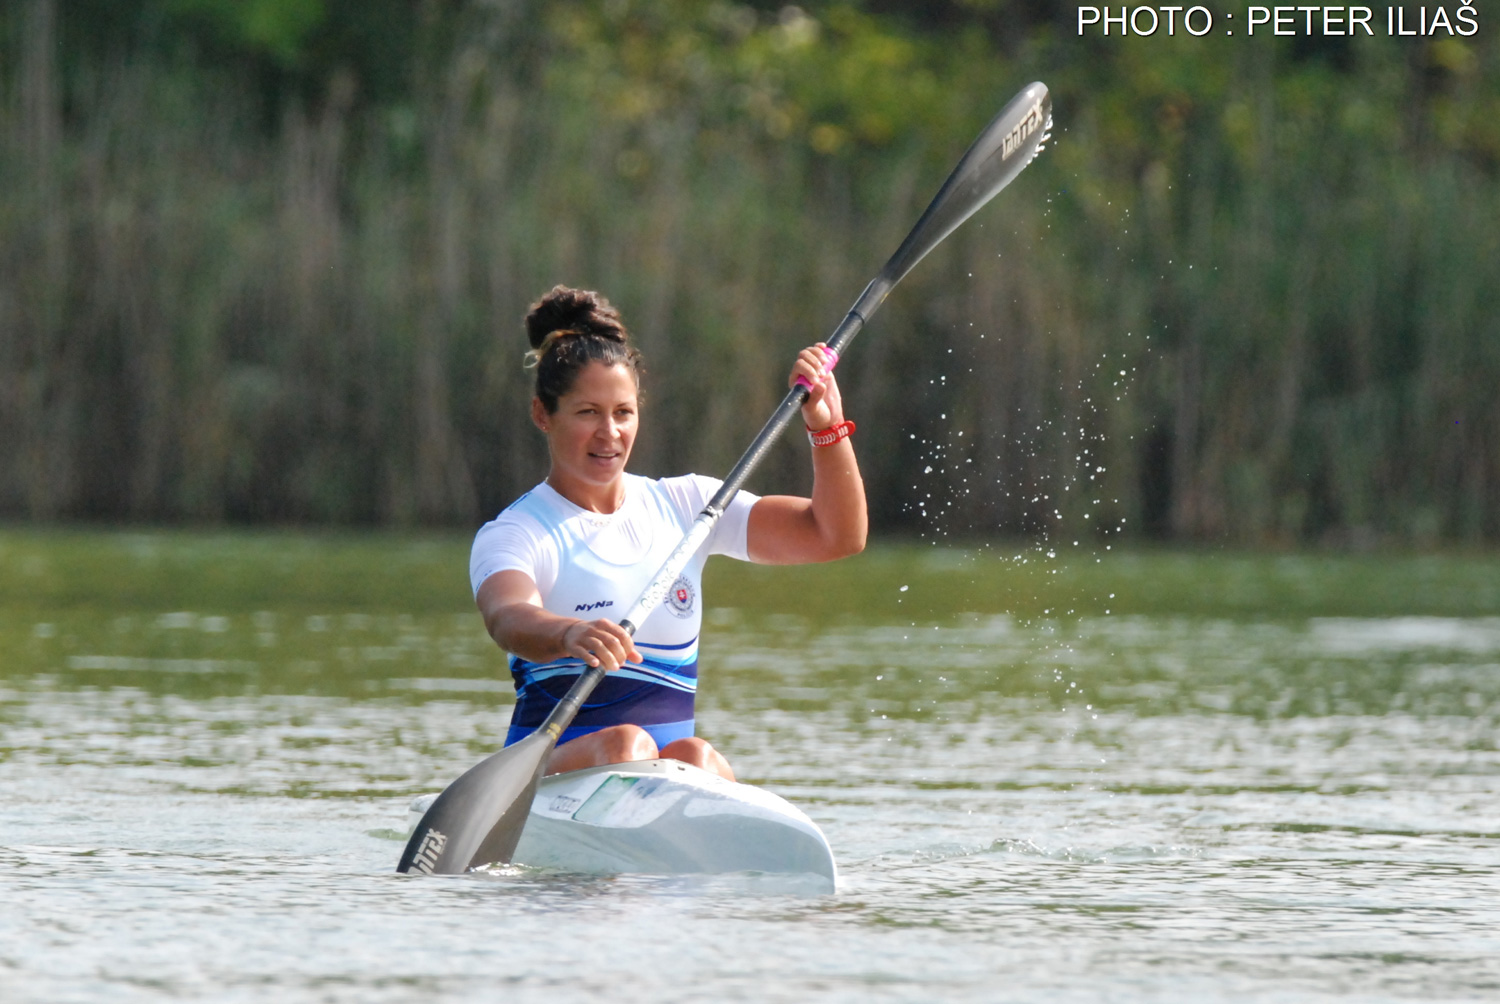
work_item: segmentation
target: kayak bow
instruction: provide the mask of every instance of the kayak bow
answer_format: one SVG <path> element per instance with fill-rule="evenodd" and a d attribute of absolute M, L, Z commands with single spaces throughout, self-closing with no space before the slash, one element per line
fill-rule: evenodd
<path fill-rule="evenodd" d="M 675 760 L 659 759 L 595 767 L 546 777 L 539 784 L 513 858 L 514 863 L 579 873 L 707 874 L 746 872 L 819 876 L 832 889 L 838 873 L 829 844 L 817 825 L 794 805 L 779 796 L 752 785 L 728 781 L 712 773 Z M 408 815 L 408 830 L 414 830 L 436 797 L 435 793 L 412 800 Z"/>

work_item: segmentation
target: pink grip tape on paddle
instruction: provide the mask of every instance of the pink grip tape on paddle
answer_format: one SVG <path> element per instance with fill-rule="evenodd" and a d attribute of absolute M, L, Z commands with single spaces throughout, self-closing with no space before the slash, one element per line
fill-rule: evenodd
<path fill-rule="evenodd" d="M 823 351 L 827 359 L 825 370 L 830 373 L 835 367 L 839 359 L 839 354 L 834 350 L 824 347 Z M 796 385 L 803 387 L 811 391 L 813 385 L 804 377 L 798 376 L 795 381 Z"/>

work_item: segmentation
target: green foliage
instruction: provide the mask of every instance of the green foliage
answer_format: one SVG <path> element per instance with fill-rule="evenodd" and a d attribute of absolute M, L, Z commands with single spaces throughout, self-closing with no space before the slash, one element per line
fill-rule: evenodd
<path fill-rule="evenodd" d="M 322 0 L 166 0 L 165 7 L 170 14 L 200 22 L 223 42 L 232 47 L 256 54 L 262 54 L 284 67 L 297 67 L 306 56 L 309 39 L 327 21 L 327 10 Z"/>
<path fill-rule="evenodd" d="M 549 5 L 548 21 L 559 48 L 546 76 L 549 91 L 564 94 L 630 126 L 641 126 L 690 108 L 698 127 L 708 131 L 749 127 L 764 141 L 802 143 L 825 155 L 886 148 L 899 138 L 921 141 L 952 130 L 954 94 L 941 86 L 942 63 L 951 56 L 933 40 L 901 36 L 853 6 L 835 6 L 822 22 L 791 6 L 773 20 L 759 19 L 751 8 L 701 0 L 663 0 L 605 5 L 588 1 Z"/>

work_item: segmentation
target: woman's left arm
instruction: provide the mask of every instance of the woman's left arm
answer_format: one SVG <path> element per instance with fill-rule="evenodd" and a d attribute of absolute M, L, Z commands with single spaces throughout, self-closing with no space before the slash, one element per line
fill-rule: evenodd
<path fill-rule="evenodd" d="M 766 496 L 757 501 L 748 515 L 748 551 L 752 561 L 769 564 L 792 564 L 830 561 L 860 552 L 865 546 L 868 522 L 864 488 L 851 440 L 846 436 L 827 446 L 811 446 L 813 473 L 812 497 Z M 845 421 L 840 393 L 830 368 L 823 344 L 801 350 L 788 381 L 793 386 L 800 375 L 811 384 L 811 392 L 801 411 L 808 429 L 825 431 Z"/>

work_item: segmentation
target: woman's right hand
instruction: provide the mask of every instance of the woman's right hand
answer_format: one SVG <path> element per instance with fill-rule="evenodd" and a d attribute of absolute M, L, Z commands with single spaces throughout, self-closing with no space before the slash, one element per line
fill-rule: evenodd
<path fill-rule="evenodd" d="M 618 624 L 606 619 L 599 619 L 590 621 L 576 620 L 563 631 L 562 646 L 566 654 L 582 660 L 591 667 L 602 665 L 607 673 L 621 668 L 627 661 L 640 664 L 644 659 L 635 648 L 630 634 Z"/>

